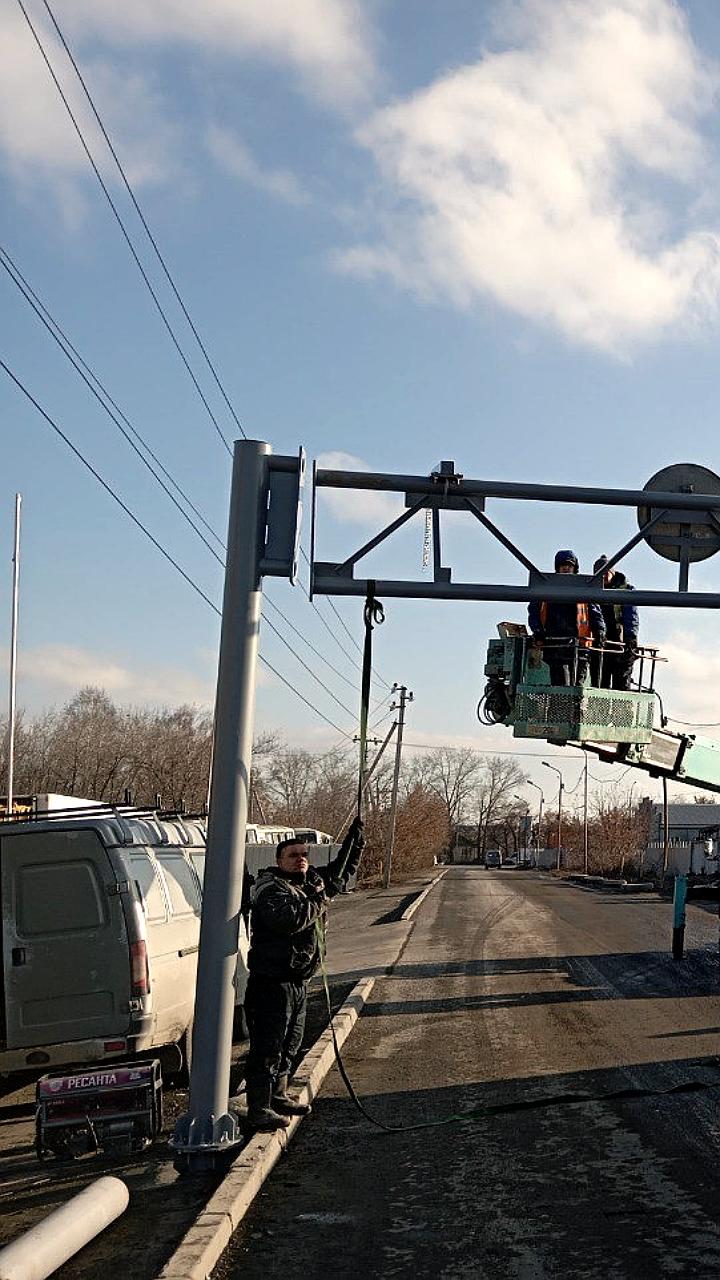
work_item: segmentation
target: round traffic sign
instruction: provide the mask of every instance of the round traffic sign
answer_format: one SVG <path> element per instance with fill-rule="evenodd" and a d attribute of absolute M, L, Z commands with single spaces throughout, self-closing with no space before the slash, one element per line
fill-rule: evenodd
<path fill-rule="evenodd" d="M 647 544 L 658 554 L 668 560 L 693 562 L 706 559 L 720 550 L 720 531 L 709 514 L 699 511 L 685 513 L 670 511 L 668 521 L 657 522 L 646 536 Z M 667 493 L 678 493 L 720 495 L 720 477 L 706 467 L 683 462 L 666 467 L 657 472 L 644 486 L 644 491 L 658 490 Z M 638 506 L 638 522 L 641 529 L 663 508 L 658 505 L 654 507 L 649 504 Z"/>

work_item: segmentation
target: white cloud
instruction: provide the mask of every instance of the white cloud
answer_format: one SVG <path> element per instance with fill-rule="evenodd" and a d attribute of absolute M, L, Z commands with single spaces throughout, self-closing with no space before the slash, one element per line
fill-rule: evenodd
<path fill-rule="evenodd" d="M 35 705 L 62 702 L 86 685 L 101 687 L 114 699 L 122 703 L 161 705 L 178 705 L 188 703 L 204 706 L 212 705 L 214 697 L 215 674 L 211 663 L 205 676 L 164 665 L 156 670 L 138 670 L 124 665 L 113 657 L 78 647 L 60 644 L 49 644 L 21 649 L 18 660 L 18 678 L 19 700 Z"/>
<path fill-rule="evenodd" d="M 403 498 L 399 495 L 367 490 L 352 490 L 323 488 L 318 490 L 318 501 L 320 505 L 325 505 L 339 522 L 376 526 L 378 530 L 398 517 L 404 509 Z M 317 466 L 324 469 L 367 472 L 372 470 L 365 461 L 351 454 L 341 451 L 329 451 L 317 456 Z"/>
<path fill-rule="evenodd" d="M 293 205 L 299 206 L 308 203 L 309 197 L 299 180 L 292 172 L 282 169 L 265 169 L 260 166 L 243 140 L 234 131 L 214 125 L 207 133 L 208 150 L 220 167 L 227 173 L 256 188 Z"/>
<path fill-rule="evenodd" d="M 92 35 L 126 45 L 146 47 L 149 43 L 181 44 L 229 57 L 255 57 L 296 68 L 313 97 L 342 103 L 364 96 L 375 75 L 371 32 L 360 0 L 241 0 L 122 0 L 65 0 L 64 17 L 78 36 Z"/>
<path fill-rule="evenodd" d="M 294 68 L 309 96 L 342 107 L 365 99 L 375 76 L 371 32 L 359 0 L 251 0 L 123 0 L 67 0 L 61 15 L 63 29 L 133 184 L 168 179 L 178 168 L 179 130 L 172 121 L 172 112 L 145 71 L 130 64 L 136 50 L 146 56 L 148 46 L 180 46 L 230 62 L 249 57 Z M 51 183 L 61 201 L 68 199 L 67 176 L 89 172 L 88 163 L 37 45 L 20 11 L 13 4 L 0 13 L 0 148 L 16 179 L 40 178 Z M 101 169 L 109 168 L 104 144 L 68 60 L 47 20 L 37 12 L 30 15 L 76 116 Z M 302 190 L 290 174 L 262 171 L 239 143 L 231 156 L 226 143 L 226 163 L 245 168 L 242 177 L 294 203 L 302 201 Z"/>
<path fill-rule="evenodd" d="M 6 9 L 0 16 L 0 149 L 16 178 L 24 182 L 36 176 L 51 181 L 61 202 L 78 203 L 66 181 L 69 176 L 90 173 L 88 160 L 41 55 L 19 11 Z M 166 106 L 154 85 L 137 71 L 121 71 L 106 60 L 82 61 L 82 69 L 132 183 L 138 185 L 167 178 L 174 170 L 173 155 L 176 149 L 176 130 L 166 117 Z M 111 172 L 104 142 L 73 72 L 68 74 L 66 57 L 48 29 L 33 19 L 74 114 L 101 171 Z M 70 220 L 76 220 L 79 209 L 70 210 Z"/>
<path fill-rule="evenodd" d="M 376 112 L 358 133 L 359 142 L 371 152 L 386 183 L 390 201 L 379 241 L 354 246 L 334 258 L 337 268 L 363 277 L 388 276 L 422 296 L 443 298 L 462 308 L 487 298 L 536 322 L 549 323 L 573 340 L 620 353 L 629 345 L 716 313 L 720 291 L 719 236 L 690 225 L 707 182 L 709 159 L 699 125 L 712 104 L 719 76 L 694 46 L 683 10 L 669 0 L 526 0 L 503 11 L 515 21 L 503 35 L 515 43 L 501 52 L 489 52 L 409 98 Z"/>

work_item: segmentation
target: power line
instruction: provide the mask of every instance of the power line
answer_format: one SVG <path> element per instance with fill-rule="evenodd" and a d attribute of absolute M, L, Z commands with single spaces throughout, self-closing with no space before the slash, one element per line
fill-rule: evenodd
<path fill-rule="evenodd" d="M 569 759 L 581 759 L 582 757 L 575 755 L 568 755 L 564 753 L 536 752 L 483 749 L 473 747 L 472 749 L 477 755 L 492 756 L 506 756 L 521 757 Z M 419 743 L 407 742 L 403 745 L 417 749 L 437 750 L 446 745 L 456 745 L 454 744 L 432 743 Z"/>
<path fill-rule="evenodd" d="M 359 691 L 359 687 L 335 667 L 307 638 L 302 632 L 293 631 L 294 635 L 305 643 L 318 658 L 337 676 L 347 684 L 354 690 Z M 270 605 L 273 610 L 292 628 L 294 624 L 267 594 L 264 594 L 264 602 Z"/>
<path fill-rule="evenodd" d="M 347 714 L 353 715 L 353 713 L 329 688 L 312 670 L 304 660 L 283 636 L 276 626 L 265 616 L 265 623 L 281 641 L 308 673 L 325 691 Z"/>
<path fill-rule="evenodd" d="M 218 617 L 222 616 L 221 611 L 201 588 L 179 564 L 93 466 L 4 361 L 0 357 L 0 366 L 15 385 L 76 457 L 124 512 L 187 583 L 209 606 Z M 350 736 L 320 711 L 260 653 L 259 659 L 313 711 L 337 732 L 350 741 Z M 265 621 L 289 649 L 295 653 L 266 617 Z M 312 676 L 317 679 L 303 661 L 299 659 Z M 325 690 L 333 697 L 331 690 Z M 340 703 L 344 710 L 349 710 Z"/>
<path fill-rule="evenodd" d="M 224 561 L 193 521 L 162 478 L 153 467 L 133 439 L 130 432 L 137 437 L 147 451 L 191 508 L 202 518 L 188 497 L 166 469 L 159 463 L 143 438 L 111 400 L 103 385 L 90 370 L 88 375 L 80 365 L 84 363 L 66 338 L 62 331 L 17 268 L 4 247 L 0 246 L 0 264 L 90 391 L 144 465 L 219 564 L 224 567 Z M 91 377 L 100 389 L 96 390 Z M 128 424 L 129 430 L 123 425 L 123 421 Z M 111 404 L 104 402 L 103 395 Z"/>
<path fill-rule="evenodd" d="M 150 242 L 166 278 L 197 343 L 215 382 L 230 413 L 243 438 L 248 438 L 221 381 L 214 364 L 181 296 L 174 279 L 161 252 L 156 239 L 139 204 L 125 171 L 98 111 L 79 66 L 67 42 L 48 1 L 44 0 L 44 4 L 58 36 L 78 78 L 97 123 L 114 160 L 130 199 Z"/>
<path fill-rule="evenodd" d="M 91 473 L 97 481 L 153 544 L 163 556 L 214 611 L 219 617 L 222 613 L 195 581 L 185 571 L 116 493 L 61 429 L 4 361 L 0 357 L 0 366 L 72 452 Z"/>
<path fill-rule="evenodd" d="M 357 660 L 345 647 L 341 642 L 314 600 L 310 598 L 309 580 L 307 587 L 301 578 L 302 589 L 311 606 L 315 611 L 321 622 L 339 649 L 351 663 L 354 669 L 357 665 Z M 300 552 L 309 569 L 310 562 L 305 549 L 300 545 Z"/>
<path fill-rule="evenodd" d="M 219 564 L 225 568 L 225 562 L 217 553 L 194 523 L 169 489 L 144 456 L 115 414 L 119 414 L 128 424 L 129 428 L 153 457 L 152 452 L 142 436 L 115 405 L 110 409 L 91 382 L 91 376 L 109 401 L 108 392 L 79 355 L 4 248 L 0 245 L 0 263 L 90 391 L 143 463 Z M 320 651 L 299 631 L 299 638 L 338 676 L 352 687 L 356 687 L 323 656 Z M 266 594 L 265 603 L 275 610 L 289 626 L 293 625 L 284 613 Z M 158 463 L 182 496 L 196 510 L 187 495 L 169 473 Z M 293 655 L 298 656 L 277 629 L 268 623 Z M 314 679 L 334 697 L 307 665 L 297 658 Z M 335 699 L 343 710 L 349 710 L 343 703 Z M 221 546 L 226 549 L 218 535 L 214 534 Z M 90 376 L 86 376 L 81 364 L 87 368 Z"/>
<path fill-rule="evenodd" d="M 267 667 L 289 688 L 313 711 L 332 728 L 352 743 L 352 738 L 321 712 L 283 676 L 276 669 L 261 653 L 259 657 L 266 667 Z"/>
<path fill-rule="evenodd" d="M 177 338 L 158 296 L 141 261 L 120 214 L 94 159 L 80 127 L 42 43 L 22 0 L 16 0 L 19 6 L 56 87 L 80 141 L 82 147 L 100 185 L 138 269 L 152 298 L 170 337 L 214 426 L 217 433 L 228 453 L 232 457 L 232 450 L 225 436 Z"/>
<path fill-rule="evenodd" d="M 353 645 L 362 656 L 363 651 L 362 646 L 358 643 L 336 607 L 331 597 L 327 596 L 325 599 L 343 628 Z M 386 688 L 391 689 L 390 685 L 380 674 L 373 665 L 372 670 L 378 679 Z M 301 545 L 300 551 L 309 568 L 311 568 L 310 560 Z"/>
<path fill-rule="evenodd" d="M 673 717 L 667 715 L 665 719 L 673 723 L 679 724 L 686 727 L 693 728 L 699 728 L 720 727 L 720 722 L 691 722 Z"/>
<path fill-rule="evenodd" d="M 227 451 L 232 453 L 229 445 L 180 345 L 157 294 L 145 270 L 116 205 L 102 177 L 79 124 L 64 92 L 47 53 L 22 0 L 17 1 L 77 134 L 87 158 L 99 183 L 134 260 L 177 351 Z M 246 438 L 246 434 L 232 405 L 201 337 L 180 294 L 157 242 L 142 211 L 113 144 L 101 118 L 79 67 L 49 4 L 44 0 L 45 7 L 68 58 L 72 65 L 105 141 L 115 162 L 129 196 L 175 297 L 178 302 L 225 402 L 241 434 Z M 352 640 L 356 643 L 341 617 L 330 602 L 341 623 Z M 199 535 L 216 559 L 220 559 L 196 528 Z M 168 495 L 178 508 L 182 509 L 163 484 Z M 314 673 L 298 658 L 315 680 Z M 286 645 L 278 630 L 273 628 Z M 148 467 L 147 461 L 139 455 Z M 331 663 L 326 664 L 334 670 Z M 342 703 L 335 699 L 342 708 Z"/>

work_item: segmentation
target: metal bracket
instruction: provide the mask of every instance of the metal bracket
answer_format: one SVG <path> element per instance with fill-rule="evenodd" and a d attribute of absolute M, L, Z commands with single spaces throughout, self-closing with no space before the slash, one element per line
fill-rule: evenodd
<path fill-rule="evenodd" d="M 261 576 L 273 576 L 288 577 L 293 586 L 297 578 L 298 560 L 302 514 L 302 492 L 304 485 L 306 465 L 305 450 L 301 447 L 297 456 L 287 455 L 269 455 L 267 459 L 268 495 L 264 536 L 264 551 L 261 557 L 259 568 Z"/>

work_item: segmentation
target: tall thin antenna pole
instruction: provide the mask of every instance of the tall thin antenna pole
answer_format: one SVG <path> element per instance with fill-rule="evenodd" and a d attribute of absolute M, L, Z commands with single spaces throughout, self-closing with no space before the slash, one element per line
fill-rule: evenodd
<path fill-rule="evenodd" d="M 16 702 L 17 631 L 18 627 L 20 547 L 21 494 L 16 492 L 15 499 L 12 611 L 10 658 L 10 676 L 7 753 L 7 816 L 11 816 L 13 809 L 14 777 L 14 761 Z"/>

